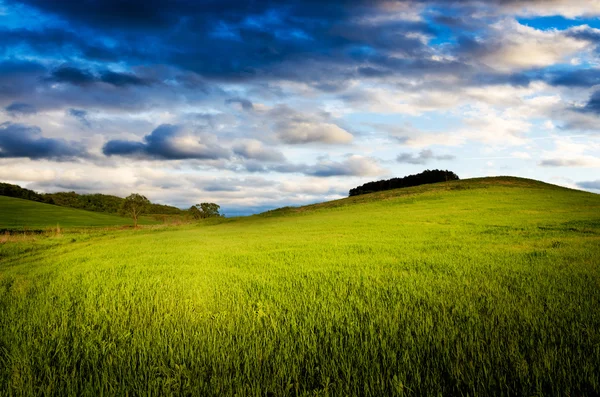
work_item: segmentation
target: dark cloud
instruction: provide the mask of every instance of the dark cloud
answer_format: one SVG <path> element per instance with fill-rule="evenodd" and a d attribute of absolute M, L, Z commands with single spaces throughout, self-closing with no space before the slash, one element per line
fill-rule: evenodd
<path fill-rule="evenodd" d="M 13 102 L 13 103 L 6 107 L 5 108 L 6 112 L 8 113 L 13 117 L 21 116 L 32 115 L 37 113 L 37 108 L 30 104 L 17 102 Z"/>
<path fill-rule="evenodd" d="M 151 83 L 147 80 L 139 77 L 132 74 L 124 73 L 120 73 L 109 71 L 103 71 L 100 76 L 100 81 L 119 87 L 130 86 L 144 85 L 148 85 Z"/>
<path fill-rule="evenodd" d="M 97 81 L 96 77 L 89 71 L 80 69 L 75 67 L 67 66 L 62 66 L 52 71 L 51 75 L 49 78 L 50 81 L 61 83 L 66 83 L 81 86 L 88 85 L 93 83 Z"/>
<path fill-rule="evenodd" d="M 427 47 L 417 35 L 435 35 L 437 31 L 426 23 L 409 20 L 399 20 L 370 23 L 368 19 L 380 16 L 386 12 L 380 5 L 385 1 L 363 1 L 321 2 L 296 0 L 243 2 L 228 0 L 217 2 L 138 0 L 124 2 L 115 0 L 72 2 L 51 2 L 39 0 L 23 0 L 22 2 L 50 14 L 66 19 L 71 29 L 21 30 L 5 31 L 5 38 L 0 37 L 0 45 L 11 46 L 27 45 L 34 52 L 66 58 L 76 54 L 88 59 L 155 64 L 167 64 L 214 78 L 225 79 L 291 79 L 317 82 L 317 86 L 325 90 L 337 89 L 341 85 L 332 80 L 340 80 L 349 73 L 347 66 L 368 63 L 373 57 L 390 52 L 398 55 L 413 56 L 429 54 Z M 53 77 L 59 81 L 88 85 L 93 80 L 86 70 L 59 69 Z M 135 79 L 112 75 L 102 79 L 115 85 L 142 83 Z M 314 62 L 323 66 L 322 70 L 297 66 Z M 329 76 L 329 84 L 324 84 L 323 73 Z M 107 45 L 99 37 L 110 39 L 111 45 Z"/>
<path fill-rule="evenodd" d="M 596 90 L 591 96 L 584 108 L 578 110 L 585 112 L 597 114 L 600 114 L 600 90 Z"/>
<path fill-rule="evenodd" d="M 206 81 L 254 81 L 260 83 L 271 81 L 302 81 L 316 89 L 327 92 L 342 92 L 356 79 L 384 79 L 391 76 L 406 78 L 428 76 L 419 83 L 435 82 L 435 75 L 458 78 L 465 84 L 505 84 L 526 85 L 530 81 L 524 76 L 495 76 L 493 72 L 475 74 L 471 59 L 476 53 L 488 51 L 483 44 L 468 38 L 458 38 L 459 44 L 444 51 L 465 55 L 439 58 L 426 41 L 440 36 L 449 42 L 455 41 L 457 32 L 439 26 L 473 26 L 472 18 L 463 17 L 489 3 L 478 1 L 452 2 L 442 1 L 424 2 L 435 6 L 433 17 L 417 21 L 411 18 L 388 18 L 393 2 L 382 0 L 347 0 L 327 2 L 293 0 L 242 2 L 231 0 L 215 2 L 142 0 L 66 1 L 22 0 L 6 2 L 7 6 L 23 3 L 63 20 L 62 27 L 32 30 L 21 29 L 0 31 L 0 46 L 19 48 L 26 45 L 31 52 L 59 60 L 82 59 L 81 67 L 69 66 L 55 70 L 50 77 L 56 81 L 87 87 L 92 83 L 103 82 L 119 87 L 151 85 L 158 81 L 171 81 L 190 89 L 197 85 L 206 91 Z M 190 74 L 176 77 L 161 75 L 148 79 L 132 74 L 102 71 L 97 62 L 118 62 L 123 65 L 167 65 Z M 250 102 L 241 98 L 231 98 L 228 103 L 238 103 L 246 110 L 251 110 Z M 445 8 L 464 11 L 460 17 L 457 12 L 444 12 Z M 93 66 L 83 67 L 87 59 Z"/>
<path fill-rule="evenodd" d="M 108 156 L 123 156 L 144 157 L 165 160 L 179 160 L 188 159 L 215 160 L 230 157 L 229 151 L 213 143 L 202 143 L 199 138 L 183 134 L 182 127 L 174 125 L 164 124 L 152 131 L 149 135 L 145 136 L 143 142 L 117 140 L 113 140 L 106 143 L 103 148 L 103 153 Z"/>
<path fill-rule="evenodd" d="M 106 29 L 123 28 L 135 29 L 144 28 L 151 30 L 171 25 L 178 22 L 185 13 L 196 12 L 202 10 L 202 4 L 194 1 L 177 0 L 166 2 L 159 0 L 134 0 L 128 1 L 112 0 L 66 1 L 24 0 L 19 0 L 19 2 L 62 17 L 67 19 L 73 23 L 77 22 L 94 26 L 99 26 Z M 16 3 L 16 1 L 7 1 L 7 3 Z M 210 4 L 205 7 L 210 8 Z"/>
<path fill-rule="evenodd" d="M 32 159 L 43 159 L 66 160 L 82 157 L 87 155 L 84 149 L 79 145 L 75 143 L 71 143 L 61 139 L 52 139 L 42 137 L 40 128 L 33 126 L 5 122 L 0 125 L 0 158 L 13 158 L 26 157 Z"/>
<path fill-rule="evenodd" d="M 99 76 L 97 76 L 88 70 L 85 70 L 70 66 L 62 66 L 52 71 L 51 75 L 48 80 L 62 83 L 66 83 L 80 86 L 84 86 L 99 82 L 110 84 L 117 87 L 148 85 L 150 82 L 132 74 L 124 73 L 119 73 L 107 70 L 101 72 Z"/>
<path fill-rule="evenodd" d="M 0 99 L 6 99 L 12 101 L 23 102 L 22 98 L 35 90 L 39 83 L 40 78 L 46 73 L 46 68 L 38 62 L 9 59 L 0 62 Z"/>
<path fill-rule="evenodd" d="M 579 28 L 567 30 L 566 35 L 579 40 L 584 40 L 592 42 L 600 43 L 600 30 L 591 28 L 588 26 L 580 26 Z"/>
<path fill-rule="evenodd" d="M 212 182 L 214 183 L 205 184 L 202 188 L 204 191 L 209 192 L 236 192 L 241 190 L 239 187 L 217 182 Z"/>
<path fill-rule="evenodd" d="M 128 47 L 121 45 L 117 49 L 108 47 L 102 42 L 90 37 L 86 37 L 68 30 L 56 28 L 47 28 L 43 30 L 19 29 L 0 29 L 0 49 L 19 46 L 37 54 L 52 57 L 69 57 L 75 54 L 87 59 L 102 61 L 118 61 L 120 57 L 126 56 L 133 59 L 136 55 L 137 51 Z"/>
<path fill-rule="evenodd" d="M 249 110 L 253 110 L 254 107 L 252 102 L 250 100 L 243 98 L 235 97 L 237 98 L 230 98 L 225 101 L 226 104 L 239 103 L 243 109 L 248 111 Z"/>
<path fill-rule="evenodd" d="M 549 83 L 556 86 L 577 87 L 591 87 L 600 84 L 600 69 L 577 69 L 575 70 L 567 70 L 565 71 L 552 73 L 547 79 Z"/>
<path fill-rule="evenodd" d="M 90 128 L 91 124 L 87 117 L 88 116 L 88 112 L 84 110 L 70 108 L 72 109 L 68 109 L 68 114 L 76 119 L 82 124 L 86 127 Z"/>
<path fill-rule="evenodd" d="M 103 153 L 108 156 L 143 156 L 147 154 L 146 149 L 147 145 L 141 142 L 128 141 L 124 140 L 111 140 L 106 143 L 103 147 Z"/>
<path fill-rule="evenodd" d="M 434 155 L 432 150 L 427 149 L 420 151 L 417 155 L 410 153 L 402 153 L 396 157 L 397 162 L 402 163 L 406 163 L 410 164 L 421 165 L 426 164 L 434 160 L 451 160 L 455 159 L 455 156 L 449 155 Z"/>

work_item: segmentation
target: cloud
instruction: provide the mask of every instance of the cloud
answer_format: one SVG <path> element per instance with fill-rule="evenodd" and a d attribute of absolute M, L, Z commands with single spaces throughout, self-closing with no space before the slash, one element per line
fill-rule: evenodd
<path fill-rule="evenodd" d="M 415 155 L 411 153 L 402 153 L 398 155 L 396 161 L 400 163 L 419 164 L 426 164 L 434 160 L 450 160 L 455 159 L 455 156 L 449 155 L 434 155 L 433 151 L 428 149 L 420 151 L 418 155 Z"/>
<path fill-rule="evenodd" d="M 230 98 L 225 101 L 226 104 L 233 104 L 237 103 L 241 106 L 243 110 L 250 111 L 248 110 L 253 110 L 254 107 L 252 102 L 249 100 L 244 98 L 240 98 L 236 97 L 237 98 Z"/>
<path fill-rule="evenodd" d="M 595 157 L 591 156 L 582 156 L 577 158 L 549 158 L 543 160 L 538 164 L 543 167 L 592 167 L 590 168 L 600 167 L 600 158 Z"/>
<path fill-rule="evenodd" d="M 41 159 L 70 160 L 79 157 L 87 156 L 85 150 L 77 144 L 60 139 L 55 139 L 45 138 L 41 136 L 41 129 L 37 127 L 5 122 L 0 125 L 0 158 L 13 158 L 26 157 L 32 159 Z"/>
<path fill-rule="evenodd" d="M 91 127 L 91 124 L 87 117 L 88 116 L 88 112 L 84 110 L 70 108 L 72 109 L 68 109 L 68 114 L 76 119 L 82 124 L 86 127 L 89 128 Z"/>
<path fill-rule="evenodd" d="M 116 140 L 112 140 L 106 143 L 103 148 L 103 153 L 108 156 L 125 156 L 142 157 L 165 160 L 179 160 L 188 159 L 213 160 L 230 157 L 229 151 L 213 143 L 204 143 L 195 136 L 185 133 L 181 127 L 176 125 L 163 124 L 158 127 L 149 134 L 145 136 L 143 142 Z"/>
<path fill-rule="evenodd" d="M 66 66 L 62 66 L 52 71 L 49 80 L 60 83 L 66 83 L 81 86 L 89 85 L 95 82 L 96 78 L 91 72 L 74 67 Z"/>
<path fill-rule="evenodd" d="M 289 144 L 303 144 L 317 142 L 331 144 L 347 143 L 351 142 L 353 138 L 351 134 L 333 123 L 317 123 L 309 121 L 299 121 L 293 120 L 279 125 L 278 138 L 283 142 Z"/>
<path fill-rule="evenodd" d="M 46 68 L 38 62 L 21 60 L 8 59 L 0 62 L 0 100 L 5 99 L 11 102 L 23 102 L 22 98 L 28 93 L 33 92 L 40 83 L 40 79 L 46 72 Z"/>
<path fill-rule="evenodd" d="M 496 23 L 492 25 L 487 37 L 480 39 L 471 39 L 463 38 L 459 43 L 458 52 L 473 58 L 496 70 L 507 72 L 517 70 L 549 66 L 566 61 L 571 57 L 587 48 L 591 48 L 591 42 L 561 31 L 552 30 L 548 31 L 540 30 L 521 24 L 514 20 L 507 19 Z"/>
<path fill-rule="evenodd" d="M 5 108 L 6 112 L 13 117 L 32 115 L 37 114 L 37 108 L 30 104 L 17 102 L 13 102 L 13 103 L 6 107 Z"/>
<path fill-rule="evenodd" d="M 233 146 L 233 152 L 238 155 L 244 158 L 268 162 L 285 162 L 285 156 L 278 150 L 266 147 L 259 141 L 255 140 L 248 140 L 243 142 L 238 143 Z"/>
<path fill-rule="evenodd" d="M 548 81 L 551 85 L 570 87 L 585 87 L 585 88 L 600 84 L 600 69 L 577 69 L 575 70 L 566 70 L 552 73 L 548 79 Z"/>
<path fill-rule="evenodd" d="M 374 176 L 383 174 L 387 171 L 380 167 L 377 161 L 373 158 L 356 155 L 353 155 L 340 162 L 330 161 L 324 161 L 312 166 L 305 167 L 302 171 L 305 175 L 321 177 L 344 176 Z"/>
<path fill-rule="evenodd" d="M 600 180 L 597 180 L 593 181 L 585 181 L 577 183 L 577 186 L 584 189 L 599 190 L 600 190 Z"/>
<path fill-rule="evenodd" d="M 584 16 L 596 16 L 600 15 L 600 2 L 596 0 L 577 1 L 567 0 L 498 0 L 498 3 L 503 6 L 506 12 L 515 13 L 520 15 L 543 16 L 550 16 L 561 15 L 570 18 L 574 18 Z"/>
<path fill-rule="evenodd" d="M 238 172 L 242 169 L 247 172 L 256 173 L 262 173 L 301 174 L 313 177 L 321 177 L 344 176 L 348 177 L 355 176 L 368 176 L 381 175 L 387 173 L 387 170 L 381 167 L 375 158 L 358 155 L 348 155 L 345 159 L 338 161 L 327 160 L 323 159 L 314 164 L 284 162 L 279 164 L 268 164 L 251 160 L 247 161 L 242 164 L 231 164 L 228 169 Z"/>
<path fill-rule="evenodd" d="M 25 168 L 21 165 L 14 166 L 8 165 L 2 165 L 0 168 L 0 181 L 25 181 L 30 182 L 51 181 L 56 178 L 56 173 L 54 170 L 42 169 L 33 169 Z"/>
<path fill-rule="evenodd" d="M 108 70 L 100 72 L 99 76 L 90 71 L 70 66 L 61 66 L 51 72 L 51 76 L 47 79 L 54 82 L 70 84 L 78 86 L 86 86 L 100 82 L 112 85 L 116 87 L 139 86 L 145 86 L 150 84 L 150 81 L 128 73 L 120 73 Z"/>
<path fill-rule="evenodd" d="M 600 114 L 600 90 L 595 90 L 592 94 L 587 102 L 583 108 L 576 108 L 574 109 L 582 112 L 585 112 L 597 114 Z"/>
<path fill-rule="evenodd" d="M 111 71 L 103 71 L 100 75 L 99 81 L 118 87 L 135 86 L 144 86 L 150 84 L 150 82 L 135 75 L 127 73 L 119 73 Z"/>
<path fill-rule="evenodd" d="M 316 143 L 335 144 L 343 144 L 350 143 L 353 139 L 352 134 L 340 127 L 331 120 L 327 114 L 311 115 L 302 113 L 285 106 L 279 106 L 268 112 L 266 116 L 271 120 L 275 120 L 272 128 L 275 132 L 278 140 L 284 143 L 293 145 L 300 144 Z"/>

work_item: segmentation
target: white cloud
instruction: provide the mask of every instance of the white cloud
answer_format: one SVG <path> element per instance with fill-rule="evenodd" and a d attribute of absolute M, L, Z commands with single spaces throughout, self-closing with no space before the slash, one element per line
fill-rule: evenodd
<path fill-rule="evenodd" d="M 563 32 L 555 30 L 544 31 L 523 25 L 514 20 L 506 19 L 491 26 L 492 36 L 481 43 L 482 47 L 480 59 L 486 65 L 497 70 L 507 72 L 522 69 L 551 66 L 558 63 L 569 62 L 571 58 L 582 51 L 592 47 L 591 42 L 570 37 Z"/>
<path fill-rule="evenodd" d="M 369 176 L 382 175 L 388 171 L 381 167 L 374 158 L 357 155 L 352 155 L 340 162 L 325 160 L 320 162 L 313 166 L 309 167 L 305 172 L 310 175 L 325 177 L 334 176 Z"/>
<path fill-rule="evenodd" d="M 526 1 L 514 0 L 506 2 L 504 6 L 506 11 L 510 13 L 514 13 L 519 15 L 540 16 L 548 16 L 561 15 L 570 18 L 574 18 L 584 16 L 596 16 L 600 15 L 600 0 L 542 0 Z"/>
<path fill-rule="evenodd" d="M 600 167 L 600 158 L 595 157 L 591 156 L 580 156 L 582 157 L 572 158 L 565 157 L 557 158 L 547 158 L 542 160 L 539 165 L 547 167 L 582 167 L 595 168 Z"/>
<path fill-rule="evenodd" d="M 578 143 L 573 141 L 573 139 L 565 137 L 558 137 L 554 139 L 554 150 L 550 151 L 545 151 L 539 164 L 540 166 L 549 167 L 571 167 L 594 168 L 600 168 L 600 144 L 590 142 L 584 143 Z"/>
<path fill-rule="evenodd" d="M 285 161 L 285 156 L 278 150 L 264 146 L 260 141 L 254 140 L 245 140 L 234 144 L 233 149 L 234 153 L 245 158 L 269 162 L 281 162 Z"/>
<path fill-rule="evenodd" d="M 290 144 L 301 144 L 317 142 L 332 144 L 340 144 L 352 142 L 353 136 L 349 132 L 334 124 L 330 123 L 321 123 L 312 121 L 304 120 L 299 121 L 291 120 L 280 126 L 277 136 L 282 142 Z"/>
<path fill-rule="evenodd" d="M 45 169 L 40 169 L 41 167 L 29 168 L 22 165 L 2 165 L 0 168 L 0 181 L 6 181 L 15 183 L 20 182 L 31 182 L 48 181 L 53 180 L 56 176 L 55 170 Z"/>

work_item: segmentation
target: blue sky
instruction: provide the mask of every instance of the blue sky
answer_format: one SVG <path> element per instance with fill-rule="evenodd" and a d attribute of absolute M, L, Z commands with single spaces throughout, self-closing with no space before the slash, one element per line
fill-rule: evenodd
<path fill-rule="evenodd" d="M 452 170 L 462 178 L 497 175 L 521 176 L 600 193 L 600 1 L 535 0 L 463 1 L 297 1 L 147 1 L 89 0 L 74 1 L 0 0 L 0 180 L 47 192 L 73 190 L 82 193 L 98 192 L 123 196 L 136 191 L 157 202 L 186 207 L 205 200 L 219 203 L 229 215 L 246 214 L 287 205 L 297 205 L 344 197 L 349 189 L 368 181 L 401 176 L 435 168 Z"/>

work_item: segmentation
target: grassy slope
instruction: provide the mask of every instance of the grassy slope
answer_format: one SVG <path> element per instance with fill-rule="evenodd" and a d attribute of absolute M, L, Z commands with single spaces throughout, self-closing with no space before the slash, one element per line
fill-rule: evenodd
<path fill-rule="evenodd" d="M 111 226 L 132 225 L 132 220 L 127 218 L 65 207 L 47 204 L 26 200 L 4 196 L 0 196 L 0 228 L 20 228 L 24 227 L 33 228 L 39 228 L 54 227 L 58 224 L 62 227 L 82 227 Z M 146 223 L 152 223 L 147 220 Z"/>
<path fill-rule="evenodd" d="M 481 395 L 590 395 L 600 393 L 600 264 L 600 196 L 526 180 L 502 178 L 464 181 L 385 192 L 296 209 L 285 209 L 257 216 L 171 229 L 116 232 L 104 235 L 50 238 L 42 241 L 0 245 L 0 362 L 0 382 L 7 390 L 64 395 L 94 395 L 127 391 L 134 394 L 253 395 L 412 395 L 460 394 Z"/>

